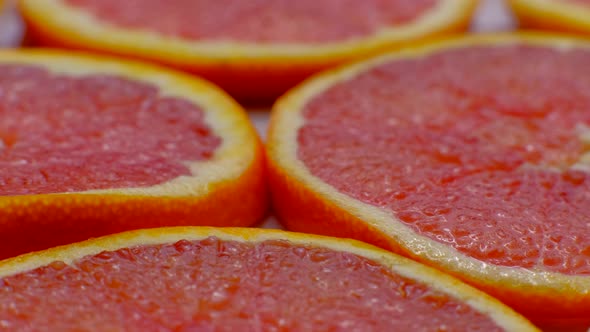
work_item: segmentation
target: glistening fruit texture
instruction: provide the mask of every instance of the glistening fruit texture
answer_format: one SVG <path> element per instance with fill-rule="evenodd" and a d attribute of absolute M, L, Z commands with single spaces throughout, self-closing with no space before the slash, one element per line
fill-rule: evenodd
<path fill-rule="evenodd" d="M 120 330 L 129 331 L 161 330 L 190 331 L 200 330 L 231 331 L 320 331 L 341 330 L 390 331 L 407 329 L 449 331 L 537 331 L 528 322 L 497 301 L 436 271 L 370 246 L 356 242 L 265 230 L 177 228 L 148 230 L 116 235 L 51 250 L 0 263 L 0 327 L 15 331 L 40 327 L 57 331 L 81 330 L 88 331 Z"/>
<path fill-rule="evenodd" d="M 80 54 L 68 56 L 59 50 L 0 51 L 0 223 L 0 258 L 124 230 L 166 225 L 162 221 L 174 225 L 248 226 L 258 221 L 266 212 L 267 203 L 261 144 L 244 111 L 232 100 L 217 88 L 197 78 L 151 66 Z"/>
<path fill-rule="evenodd" d="M 249 1 L 233 0 L 177 0 L 172 3 L 154 0 L 139 1 L 85 0 L 23 0 L 20 7 L 27 25 L 29 38 L 37 44 L 82 49 L 145 59 L 172 66 L 200 75 L 216 83 L 239 99 L 269 102 L 309 75 L 320 70 L 387 49 L 394 48 L 416 41 L 465 30 L 476 4 L 476 0 L 324 0 L 320 1 L 260 0 Z"/>
<path fill-rule="evenodd" d="M 321 1 L 256 0 L 247 2 L 234 0 L 208 1 L 180 0 L 172 6 L 165 2 L 154 0 L 127 0 L 124 5 L 115 0 L 65 0 L 66 4 L 78 10 L 90 13 L 99 20 L 122 28 L 142 29 L 167 36 L 173 36 L 195 41 L 229 41 L 259 43 L 318 43 L 339 41 L 371 35 L 384 26 L 406 24 L 437 5 L 438 0 L 418 0 L 410 2 L 402 0 L 379 0 L 357 1 L 353 0 Z M 160 19 L 162 13 L 167 13 L 166 19 Z"/>
<path fill-rule="evenodd" d="M 51 329 L 152 330 L 423 330 L 535 330 L 516 310 L 538 324 L 558 326 L 558 330 L 590 326 L 590 243 L 589 232 L 590 115 L 590 45 L 586 42 L 543 36 L 476 37 L 416 46 L 466 29 L 477 0 L 251 0 L 127 0 L 18 0 L 27 31 L 27 43 L 121 56 L 118 60 L 97 55 L 46 50 L 0 51 L 0 258 L 109 234 L 116 235 L 0 261 L 0 329 L 19 330 Z M 589 34 L 590 2 L 583 0 L 508 0 L 523 26 Z M 269 102 L 313 73 L 359 60 L 364 61 L 320 74 L 284 95 L 274 107 L 267 155 L 241 107 L 223 92 L 192 74 L 209 79 L 241 101 Z M 163 229 L 157 227 L 177 225 L 251 226 L 267 213 L 267 176 L 273 191 L 273 210 L 288 229 L 363 240 L 435 267 L 436 271 L 355 241 L 260 230 L 199 228 Z M 141 59 L 180 69 L 187 75 L 152 65 L 129 62 L 123 58 Z M 399 51 L 364 60 L 381 52 Z"/>
<path fill-rule="evenodd" d="M 590 239 L 588 235 L 590 196 L 588 138 L 590 122 L 590 49 L 587 43 L 541 37 L 480 37 L 436 44 L 378 58 L 319 76 L 285 96 L 276 105 L 271 123 L 268 148 L 271 161 L 271 177 L 276 211 L 290 229 L 358 238 L 398 251 L 452 273 L 489 292 L 535 319 L 561 318 L 586 319 L 590 316 Z"/>
<path fill-rule="evenodd" d="M 203 111 L 186 99 L 163 96 L 156 85 L 109 74 L 87 74 L 76 77 L 68 75 L 52 73 L 42 65 L 1 64 L 0 69 L 0 89 L 4 92 L 0 100 L 3 120 L 0 129 L 3 147 L 6 151 L 0 160 L 2 175 L 0 195 L 21 195 L 84 191 L 88 190 L 153 186 L 183 176 L 191 176 L 191 170 L 183 161 L 209 161 L 222 141 L 205 122 Z"/>

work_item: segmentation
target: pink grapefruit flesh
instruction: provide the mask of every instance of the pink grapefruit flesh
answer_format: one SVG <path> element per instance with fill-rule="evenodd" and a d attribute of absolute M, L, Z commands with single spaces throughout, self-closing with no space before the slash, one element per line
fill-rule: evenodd
<path fill-rule="evenodd" d="M 155 85 L 107 75 L 68 76 L 51 73 L 39 67 L 22 65 L 5 64 L 0 66 L 0 189 L 0 195 L 18 195 L 81 191 L 96 189 L 140 187 L 148 187 L 185 175 L 190 175 L 190 171 L 184 163 L 189 161 L 208 160 L 222 142 L 204 122 L 204 114 L 199 107 L 184 99 L 162 96 Z"/>
<path fill-rule="evenodd" d="M 589 149 L 590 107 L 590 51 L 582 49 L 561 50 L 535 46 L 495 45 L 448 50 L 420 58 L 401 60 L 380 65 L 347 81 L 336 84 L 309 102 L 304 109 L 305 122 L 298 134 L 298 156 L 313 174 L 340 191 L 363 202 L 386 209 L 418 233 L 435 241 L 446 244 L 467 255 L 489 263 L 503 266 L 531 268 L 573 275 L 590 275 L 590 237 L 587 237 L 590 217 L 590 168 L 584 159 Z"/>
<path fill-rule="evenodd" d="M 160 34 L 194 40 L 217 41 L 221 40 L 266 43 L 288 42 L 315 43 L 338 41 L 367 36 L 383 27 L 407 23 L 417 18 L 424 12 L 432 8 L 437 4 L 438 0 L 416 0 L 412 1 L 400 0 L 303 0 L 299 1 L 283 0 L 254 0 L 250 1 L 234 0 L 176 0 L 171 3 L 157 0 L 131 0 L 122 2 L 114 0 L 66 0 L 67 4 L 86 11 L 115 26 L 156 32 Z"/>
<path fill-rule="evenodd" d="M 137 246 L 84 257 L 70 264 L 58 261 L 46 266 L 0 279 L 0 327 L 16 331 L 41 326 L 55 330 L 81 329 L 90 331 L 98 329 L 199 331 L 204 330 L 242 330 L 255 322 L 261 330 L 355 330 L 370 331 L 419 330 L 458 331 L 474 325 L 484 331 L 502 331 L 492 320 L 459 301 L 426 285 L 399 275 L 368 259 L 354 254 L 327 249 L 293 244 L 283 240 L 269 240 L 254 244 L 208 238 L 197 241 L 184 240 L 171 244 Z"/>

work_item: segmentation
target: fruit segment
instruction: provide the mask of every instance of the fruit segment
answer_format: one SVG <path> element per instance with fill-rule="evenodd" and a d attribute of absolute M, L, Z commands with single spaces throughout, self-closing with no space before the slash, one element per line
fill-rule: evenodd
<path fill-rule="evenodd" d="M 106 1 L 88 0 L 21 0 L 20 8 L 26 23 L 29 40 L 36 44 L 86 50 L 149 60 L 200 75 L 212 81 L 243 101 L 271 101 L 314 72 L 377 53 L 385 49 L 398 48 L 419 40 L 434 38 L 466 30 L 477 2 L 473 0 L 417 0 L 413 1 L 391 0 L 323 0 L 319 1 L 257 0 L 244 2 L 239 0 L 177 0 L 165 2 L 154 0 Z"/>
<path fill-rule="evenodd" d="M 75 192 L 98 189 L 150 187 L 184 176 L 191 176 L 191 171 L 187 164 L 191 162 L 205 162 L 211 159 L 222 141 L 205 122 L 204 114 L 200 107 L 183 98 L 164 96 L 158 86 L 112 75 L 93 74 L 76 77 L 51 73 L 40 66 L 0 64 L 0 119 L 1 154 L 0 159 L 0 195 L 15 195 Z"/>
<path fill-rule="evenodd" d="M 0 258 L 130 229 L 163 226 L 161 218 L 174 225 L 249 226 L 261 219 L 266 212 L 267 202 L 262 145 L 242 108 L 218 88 L 198 78 L 152 66 L 84 54 L 71 54 L 42 50 L 0 51 L 0 205 Z"/>
<path fill-rule="evenodd" d="M 432 10 L 441 1 L 433 0 L 417 0 L 410 2 L 403 0 L 369 0 L 365 1 L 347 0 L 300 1 L 278 0 L 257 0 L 245 2 L 238 0 L 198 0 L 176 0 L 173 4 L 156 0 L 131 0 L 124 3 L 114 0 L 66 0 L 65 3 L 81 11 L 87 12 L 100 20 L 121 28 L 150 31 L 159 34 L 197 41 L 227 41 L 269 44 L 274 43 L 316 43 L 341 41 L 368 36 L 385 27 L 403 25 L 416 19 L 425 12 Z M 162 13 L 167 13 L 164 20 Z"/>
<path fill-rule="evenodd" d="M 0 321 L 4 329 L 19 330 L 40 326 L 53 330 L 144 330 L 238 330 L 281 331 L 340 330 L 387 331 L 407 329 L 450 331 L 535 331 L 532 326 L 498 302 L 438 272 L 361 243 L 282 232 L 232 229 L 224 230 L 186 228 L 182 229 L 160 229 L 116 235 L 35 254 L 0 263 Z"/>
<path fill-rule="evenodd" d="M 487 291 L 534 318 L 587 318 L 590 313 L 590 239 L 588 235 L 590 176 L 588 129 L 590 125 L 590 46 L 583 42 L 539 36 L 493 36 L 451 40 L 380 57 L 319 76 L 282 98 L 275 107 L 269 137 L 272 188 L 277 213 L 289 229 L 361 239 L 404 254 L 454 274 Z M 314 217 L 306 220 L 301 210 Z"/>
<path fill-rule="evenodd" d="M 561 51 L 540 46 L 517 45 L 513 46 L 484 46 L 453 50 L 414 60 L 396 61 L 373 68 L 344 83 L 333 86 L 307 104 L 303 110 L 304 122 L 298 133 L 298 157 L 314 175 L 343 193 L 365 203 L 391 211 L 406 225 L 430 239 L 449 245 L 470 256 L 492 264 L 533 268 L 565 273 L 590 275 L 590 256 L 584 253 L 590 246 L 590 237 L 576 236 L 585 232 L 590 214 L 585 207 L 590 205 L 588 173 L 590 166 L 581 160 L 587 148 L 582 138 L 590 124 L 590 50 Z"/>

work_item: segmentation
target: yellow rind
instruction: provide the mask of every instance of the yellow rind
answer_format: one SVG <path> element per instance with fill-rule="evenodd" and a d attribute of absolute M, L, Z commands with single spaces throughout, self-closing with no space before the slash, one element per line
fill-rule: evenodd
<path fill-rule="evenodd" d="M 273 240 L 288 241 L 295 245 L 320 247 L 343 252 L 349 252 L 376 262 L 397 274 L 417 281 L 468 304 L 477 311 L 492 318 L 496 323 L 507 331 L 539 331 L 525 319 L 495 299 L 455 279 L 436 270 L 376 247 L 355 240 L 331 238 L 322 236 L 281 231 L 246 228 L 175 227 L 131 231 L 103 237 L 65 246 L 58 247 L 5 260 L 0 262 L 0 279 L 44 266 L 56 261 L 60 261 L 70 264 L 83 257 L 97 254 L 106 251 L 115 251 L 122 248 L 163 244 L 171 244 L 181 240 L 196 241 L 211 237 L 216 237 L 224 241 L 234 241 L 256 243 Z"/>
<path fill-rule="evenodd" d="M 553 0 L 508 0 L 507 2 L 519 20 L 522 26 L 528 28 L 534 28 L 559 31 L 571 33 L 590 35 L 590 6 L 563 1 Z"/>
<path fill-rule="evenodd" d="M 347 40 L 315 44 L 309 43 L 261 43 L 238 41 L 213 40 L 209 41 L 184 39 L 172 36 L 167 36 L 147 30 L 121 28 L 92 16 L 83 10 L 67 6 L 63 0 L 20 0 L 20 8 L 28 28 L 27 38 L 30 43 L 48 46 L 87 50 L 152 61 L 205 77 L 243 101 L 256 102 L 273 100 L 294 85 L 311 74 L 343 63 L 373 55 L 388 49 L 402 47 L 420 40 L 434 39 L 466 30 L 477 4 L 477 0 L 441 0 L 437 5 L 410 22 L 377 30 L 369 35 Z"/>
<path fill-rule="evenodd" d="M 319 45 L 288 43 L 263 44 L 251 42 L 229 41 L 231 42 L 197 41 L 163 36 L 157 33 L 146 31 L 123 29 L 99 20 L 86 12 L 67 5 L 61 0 L 20 0 L 21 10 L 56 33 L 81 41 L 86 44 L 127 54 L 141 54 L 147 57 L 157 57 L 163 59 L 173 59 L 185 63 L 221 63 L 227 64 L 245 59 L 254 63 L 267 63 L 288 61 L 292 64 L 300 61 L 305 63 L 311 59 L 318 61 L 326 58 L 343 57 L 347 58 L 354 54 L 365 53 L 370 49 L 380 48 L 387 44 L 417 38 L 441 30 L 450 25 L 469 17 L 477 4 L 475 0 L 444 0 L 412 23 L 399 27 L 384 27 L 371 36 L 340 42 L 323 43 Z"/>
<path fill-rule="evenodd" d="M 241 106 L 213 84 L 193 76 L 154 65 L 85 53 L 44 49 L 26 49 L 22 50 L 0 50 L 0 64 L 36 65 L 53 72 L 72 76 L 90 74 L 110 74 L 153 84 L 159 88 L 161 95 L 182 98 L 197 105 L 204 114 L 204 121 L 221 140 L 221 144 L 209 159 L 201 161 L 187 160 L 185 164 L 192 173 L 151 187 L 95 190 L 76 192 L 36 195 L 0 196 L 0 258 L 21 253 L 27 250 L 37 250 L 60 244 L 131 229 L 175 225 L 249 226 L 263 218 L 268 205 L 266 187 L 264 153 L 262 144 L 246 113 Z"/>
<path fill-rule="evenodd" d="M 351 79 L 371 68 L 387 62 L 409 58 L 419 58 L 441 51 L 470 46 L 495 46 L 515 43 L 544 46 L 565 50 L 573 47 L 590 49 L 590 43 L 584 40 L 537 33 L 497 35 L 476 35 L 439 41 L 386 54 L 341 68 L 324 72 L 309 79 L 280 98 L 273 107 L 267 142 L 267 151 L 271 172 L 271 191 L 276 190 L 273 186 L 273 176 L 280 181 L 281 190 L 290 191 L 291 197 L 304 197 L 315 204 L 317 199 L 322 200 L 322 213 L 329 215 L 341 214 L 344 219 L 362 221 L 357 229 L 347 228 L 352 225 L 341 225 L 346 230 L 329 229 L 321 230 L 325 234 L 356 232 L 359 238 L 371 239 L 377 244 L 452 274 L 507 301 L 516 294 L 520 294 L 524 302 L 530 295 L 532 302 L 540 298 L 549 299 L 558 293 L 563 304 L 575 309 L 590 303 L 590 276 L 577 276 L 545 271 L 541 269 L 534 270 L 493 265 L 470 257 L 449 246 L 420 235 L 393 216 L 391 212 L 357 200 L 340 192 L 311 173 L 297 155 L 297 134 L 304 122 L 301 111 L 310 100 L 335 84 Z M 291 220 L 291 225 L 297 225 L 298 220 Z M 276 212 L 281 215 L 280 209 Z"/>
<path fill-rule="evenodd" d="M 100 193 L 156 196 L 173 194 L 177 196 L 199 196 L 206 195 L 210 188 L 217 183 L 238 178 L 254 160 L 255 154 L 250 147 L 255 147 L 259 142 L 255 130 L 249 123 L 248 116 L 242 108 L 226 94 L 214 85 L 199 78 L 153 65 L 94 55 L 90 53 L 72 52 L 64 53 L 63 51 L 47 49 L 28 49 L 24 50 L 0 50 L 0 63 L 12 63 L 36 65 L 42 66 L 52 72 L 74 76 L 100 73 L 117 75 L 157 85 L 162 96 L 179 97 L 200 106 L 205 115 L 205 121 L 215 134 L 222 136 L 222 144 L 211 159 L 204 162 L 191 162 L 187 164 L 194 175 L 198 173 L 199 177 L 189 177 L 183 176 L 166 183 L 148 188 L 115 189 L 87 191 L 83 193 L 95 194 Z"/>

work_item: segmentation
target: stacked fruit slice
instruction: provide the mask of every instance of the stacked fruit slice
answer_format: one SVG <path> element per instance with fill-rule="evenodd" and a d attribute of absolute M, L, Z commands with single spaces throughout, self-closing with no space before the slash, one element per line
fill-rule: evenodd
<path fill-rule="evenodd" d="M 271 182 L 275 210 L 289 229 L 359 239 L 393 250 L 446 271 L 488 292 L 537 321 L 566 319 L 587 324 L 590 316 L 590 240 L 588 236 L 590 215 L 590 169 L 588 149 L 590 121 L 590 46 L 586 42 L 537 36 L 507 36 L 503 37 L 476 37 L 439 43 L 387 55 L 319 76 L 281 98 L 273 110 L 268 146 Z"/>
<path fill-rule="evenodd" d="M 532 35 L 445 40 L 384 55 L 321 74 L 283 96 L 274 107 L 268 141 L 268 175 L 261 144 L 242 109 L 219 89 L 200 79 L 159 67 L 90 55 L 44 50 L 0 51 L 0 258 L 104 235 L 117 234 L 0 261 L 0 329 L 33 330 L 40 326 L 54 330 L 404 330 L 536 330 L 518 311 L 538 323 L 563 329 L 590 325 L 590 211 L 590 44 L 578 40 Z M 157 0 L 20 0 L 30 40 L 40 44 L 148 60 L 205 76 L 242 100 L 269 100 L 316 71 L 464 29 L 477 1 L 471 0 L 329 0 L 175 1 L 174 5 Z M 525 25 L 584 33 L 590 32 L 590 2 L 582 0 L 511 0 L 511 4 Z M 270 180 L 275 211 L 288 229 L 355 239 L 378 245 L 387 251 L 351 240 L 276 231 L 187 227 L 157 228 L 172 225 L 250 226 L 266 215 L 266 175 Z M 483 291 L 511 306 L 512 310 Z"/>
<path fill-rule="evenodd" d="M 176 0 L 172 6 L 169 2 L 154 0 L 128 0 L 124 2 L 113 0 L 22 0 L 21 9 L 28 26 L 31 39 L 45 45 L 83 49 L 151 60 L 199 74 L 219 85 L 240 99 L 255 100 L 274 98 L 308 75 L 319 70 L 389 48 L 465 29 L 477 2 L 473 0 L 345 0 L 335 1 L 295 0 L 212 0 L 206 1 Z"/>
<path fill-rule="evenodd" d="M 496 300 L 437 271 L 360 242 L 276 231 L 249 229 L 170 228 L 128 232 L 20 257 L 0 263 L 0 327 L 12 330 L 25 330 L 41 326 L 47 330 L 63 331 L 78 330 L 141 331 L 145 330 L 206 331 L 313 331 L 348 330 L 371 331 L 417 330 L 458 331 L 537 331 L 532 325 Z"/>
<path fill-rule="evenodd" d="M 130 229 L 174 225 L 248 226 L 261 219 L 266 212 L 267 203 L 262 146 L 244 111 L 221 91 L 210 84 L 196 78 L 147 65 L 111 60 L 93 56 L 69 55 L 59 52 L 38 50 L 0 52 L 0 214 L 0 256 L 4 257 Z"/>

